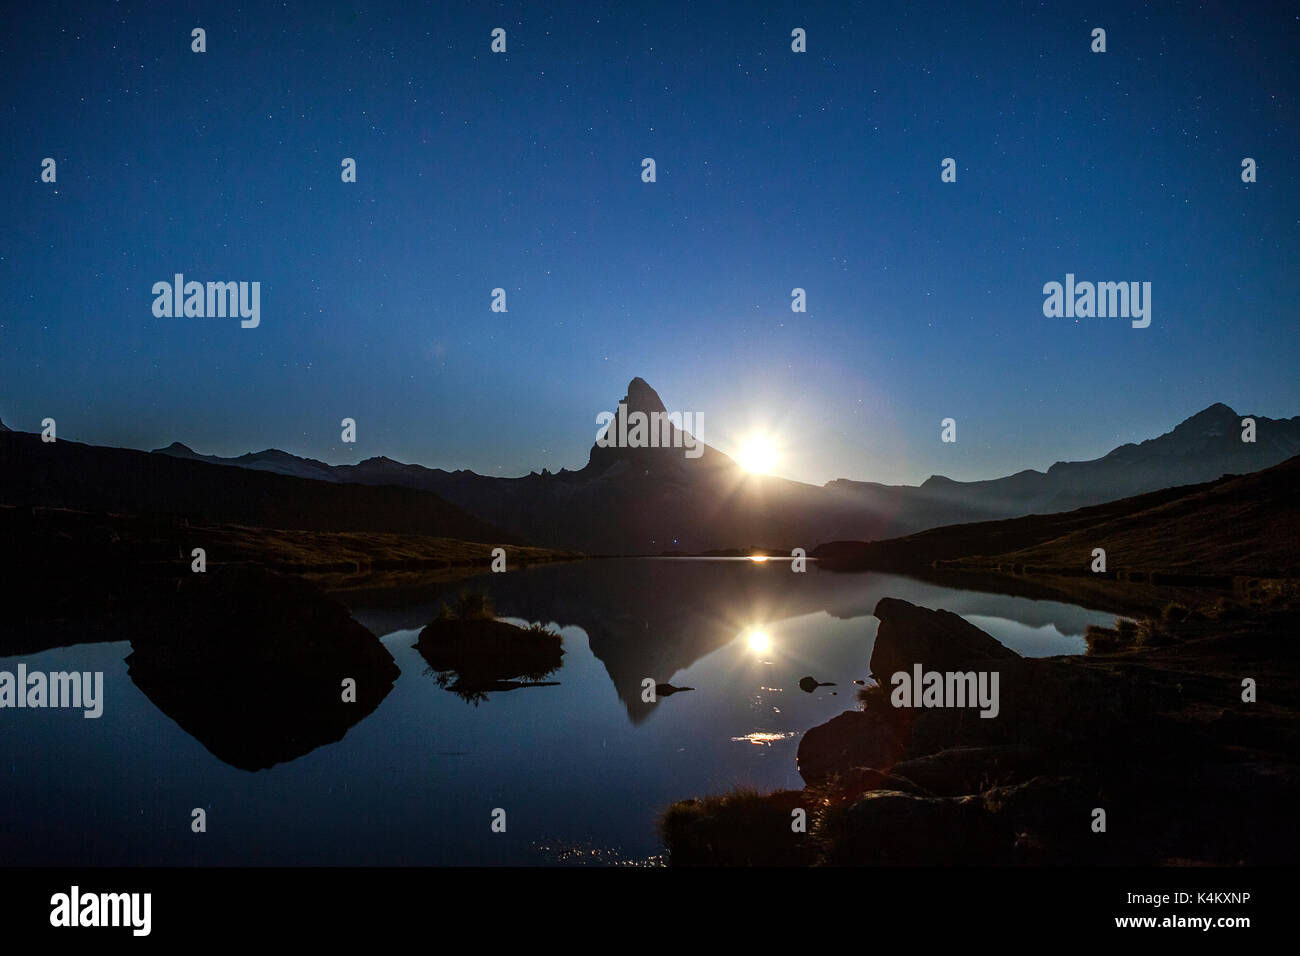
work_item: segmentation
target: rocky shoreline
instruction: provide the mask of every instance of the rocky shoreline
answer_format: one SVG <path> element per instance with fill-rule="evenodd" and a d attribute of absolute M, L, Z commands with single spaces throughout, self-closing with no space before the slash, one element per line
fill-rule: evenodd
<path fill-rule="evenodd" d="M 860 692 L 860 706 L 806 732 L 797 753 L 805 789 L 765 795 L 749 793 L 682 801 L 666 811 L 660 825 L 674 865 L 1047 864 L 1278 864 L 1293 861 L 1298 845 L 1291 817 L 1300 789 L 1291 758 L 1297 752 L 1300 678 L 1293 638 L 1300 615 L 1294 606 L 1249 609 L 1230 604 L 1170 615 L 1153 625 L 1148 640 L 1100 654 L 1032 659 L 1021 657 L 955 614 L 885 597 L 874 610 L 881 621 L 870 665 L 877 684 Z M 941 674 L 998 674 L 999 702 L 992 720 L 974 706 L 901 706 L 892 675 L 917 668 Z M 1256 701 L 1243 700 L 1245 679 L 1256 681 Z M 791 822 L 801 809 L 807 817 L 804 832 Z"/>

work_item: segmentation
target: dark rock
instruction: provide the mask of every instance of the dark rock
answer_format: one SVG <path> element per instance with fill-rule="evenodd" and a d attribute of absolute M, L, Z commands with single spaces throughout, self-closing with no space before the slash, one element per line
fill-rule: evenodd
<path fill-rule="evenodd" d="M 340 740 L 349 728 L 373 711 L 390 691 L 399 671 L 387 649 L 340 604 L 301 579 L 235 566 L 180 578 L 158 613 L 163 622 L 157 631 L 141 631 L 132 641 L 132 653 L 125 659 L 131 679 L 155 705 L 223 762 L 253 772 L 301 756 L 320 746 Z M 342 681 L 355 679 L 356 702 L 344 702 Z"/>
<path fill-rule="evenodd" d="M 872 675 L 886 686 L 894 672 L 911 670 L 914 664 L 922 664 L 926 670 L 943 671 L 963 670 L 1001 661 L 1020 660 L 1020 656 L 989 635 L 950 611 L 925 609 L 900 599 L 886 597 L 878 601 L 874 613 L 880 622 L 870 663 Z"/>
<path fill-rule="evenodd" d="M 988 812 L 978 797 L 930 798 L 897 791 L 872 790 L 848 806 L 828 811 L 819 834 L 827 849 L 825 862 L 831 865 L 894 864 L 917 865 L 941 865 L 989 862 L 1005 855 L 1013 844 L 1015 835 L 1007 824 Z"/>
<path fill-rule="evenodd" d="M 454 617 L 436 619 L 423 629 L 414 645 L 434 673 L 439 685 L 475 704 L 487 699 L 486 692 L 511 690 L 524 686 L 533 686 L 562 666 L 562 636 L 539 626 L 527 629 L 490 618 L 459 619 Z"/>
<path fill-rule="evenodd" d="M 807 833 L 794 832 L 791 826 L 792 814 L 795 809 L 810 809 L 812 805 L 806 792 L 799 790 L 763 794 L 740 791 L 722 796 L 678 801 L 670 806 L 660 819 L 660 828 L 674 866 L 799 866 L 814 863 L 816 856 L 816 844 Z"/>
<path fill-rule="evenodd" d="M 904 752 L 904 745 L 895 734 L 892 727 L 876 713 L 868 711 L 848 711 L 807 731 L 803 736 L 798 747 L 797 763 L 800 774 L 807 783 L 816 784 L 847 768 L 866 767 L 888 770 Z"/>
<path fill-rule="evenodd" d="M 1044 769 L 1043 754 L 1035 748 L 1004 746 L 962 747 L 946 749 L 936 753 L 900 761 L 892 767 L 892 773 L 905 778 L 937 795 L 958 796 L 981 793 L 993 785 L 1006 783 L 1010 780 L 1023 780 L 1039 775 Z"/>
<path fill-rule="evenodd" d="M 800 689 L 808 693 L 812 693 L 816 688 L 824 686 L 836 686 L 835 682 L 818 682 L 813 676 L 804 676 L 799 680 L 798 685 Z"/>
<path fill-rule="evenodd" d="M 1117 804 L 1133 807 L 1135 815 L 1124 831 L 1134 833 L 1151 822 L 1148 816 L 1152 808 L 1157 810 L 1156 816 L 1168 816 L 1166 807 L 1152 807 L 1148 800 L 1136 793 L 1102 792 L 1095 783 L 1076 778 L 1043 775 L 1013 784 L 988 788 L 979 796 L 983 809 L 999 823 L 1001 832 L 1011 835 L 1009 844 L 999 848 L 998 856 L 987 862 L 1044 865 L 1156 862 L 1149 856 L 1144 857 L 1133 844 L 1117 842 L 1091 830 L 1091 808 L 1101 805 Z"/>
<path fill-rule="evenodd" d="M 858 767 L 830 775 L 821 785 L 840 798 L 859 796 L 873 790 L 891 790 L 926 797 L 932 797 L 937 795 L 914 781 L 896 773 L 887 772 L 867 767 Z"/>

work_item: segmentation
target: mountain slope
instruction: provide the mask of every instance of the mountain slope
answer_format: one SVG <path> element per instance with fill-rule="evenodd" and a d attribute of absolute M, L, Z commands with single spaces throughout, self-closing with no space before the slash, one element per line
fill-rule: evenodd
<path fill-rule="evenodd" d="M 1027 514 L 1061 512 L 1166 488 L 1209 481 L 1226 474 L 1241 474 L 1265 469 L 1300 453 L 1300 415 L 1287 420 L 1256 417 L 1257 433 L 1254 444 L 1240 441 L 1242 416 L 1220 402 L 1183 421 L 1170 432 L 1138 444 L 1126 444 L 1095 460 L 1056 463 L 1045 472 L 1030 470 L 990 481 L 958 482 L 937 476 L 929 479 L 912 494 L 895 495 L 901 507 L 896 522 L 899 534 L 943 524 Z M 874 487 L 862 483 L 842 481 L 830 483 L 870 504 L 880 497 Z"/>
<path fill-rule="evenodd" d="M 87 445 L 68 441 L 42 442 L 38 435 L 12 432 L 0 436 L 0 504 L 66 508 L 94 512 L 173 515 L 198 522 L 313 531 L 360 531 L 428 535 L 497 544 L 518 543 L 513 536 L 427 492 L 392 486 L 371 487 L 313 480 L 132 450 Z"/>
<path fill-rule="evenodd" d="M 1300 456 L 1263 471 L 1186 488 L 1183 495 L 1129 512 L 1114 514 L 1088 528 L 1077 528 L 1052 538 L 997 557 L 999 561 L 1043 567 L 1086 566 L 1095 547 L 1105 548 L 1108 570 L 1140 570 L 1218 575 L 1246 575 L 1300 577 Z"/>
<path fill-rule="evenodd" d="M 1299 455 L 1269 469 L 1243 476 L 1227 476 L 1208 483 L 1172 488 L 1058 514 L 1028 516 L 930 529 L 906 537 L 874 542 L 836 542 L 815 549 L 813 555 L 830 567 L 904 570 L 935 564 L 972 569 L 1020 566 L 1083 573 L 1089 571 L 1094 547 L 1106 550 L 1108 571 L 1179 573 L 1220 576 L 1249 575 L 1272 577 L 1300 576 L 1300 459 Z"/>

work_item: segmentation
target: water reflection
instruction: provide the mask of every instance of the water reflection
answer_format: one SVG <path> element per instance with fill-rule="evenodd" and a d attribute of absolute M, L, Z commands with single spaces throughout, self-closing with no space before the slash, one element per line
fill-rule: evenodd
<path fill-rule="evenodd" d="M 317 652 L 302 621 L 280 620 L 276 635 L 250 634 L 226 663 L 219 660 L 231 638 L 219 627 L 199 657 L 170 658 L 167 643 L 138 642 L 127 673 L 125 644 L 86 645 L 27 657 L 29 668 L 104 670 L 107 706 L 101 721 L 37 710 L 10 711 L 0 743 L 0 765 L 13 771 L 0 794 L 0 818 L 23 821 L 0 836 L 0 856 L 23 863 L 177 865 L 410 865 L 557 862 L 646 860 L 660 851 L 654 815 L 674 799 L 746 786 L 765 791 L 802 786 L 794 756 L 803 732 L 854 706 L 854 681 L 865 680 L 877 626 L 871 611 L 883 595 L 954 610 L 1026 654 L 1060 653 L 1092 623 L 1109 623 L 1113 615 L 1060 604 L 959 590 L 898 577 L 792 572 L 787 561 L 601 561 L 540 568 L 429 588 L 416 603 L 353 612 L 366 629 L 337 659 L 303 670 Z M 563 662 L 546 689 L 487 695 L 491 704 L 472 708 L 427 677 L 431 664 L 415 644 L 444 601 L 469 586 L 490 592 L 501 620 L 554 624 L 563 636 Z M 213 794 L 222 823 L 198 842 L 175 819 L 175 808 L 196 806 L 197 794 Z M 337 703 L 340 677 L 368 673 L 358 688 L 379 698 L 354 705 Z M 260 681 L 261 651 L 272 641 L 291 666 Z M 641 704 L 642 679 L 696 688 Z M 490 833 L 484 808 L 511 807 L 511 839 Z M 301 686 L 319 696 L 292 702 L 275 694 Z M 750 644 L 756 631 L 767 637 L 765 650 Z M 799 686 L 809 674 L 817 679 L 809 692 Z"/>
<path fill-rule="evenodd" d="M 769 746 L 774 743 L 785 739 L 791 735 L 784 733 L 778 733 L 759 731 L 754 731 L 750 733 L 739 737 L 730 738 L 734 741 L 739 742 L 747 742 L 759 746 Z"/>
<path fill-rule="evenodd" d="M 440 616 L 422 630 L 413 646 L 429 666 L 424 673 L 432 675 L 436 684 L 475 706 L 487 701 L 489 692 L 502 692 L 528 687 L 558 686 L 558 682 L 543 680 L 561 669 L 564 651 L 561 634 L 539 624 L 521 628 L 510 622 L 485 618 L 465 620 Z"/>
<path fill-rule="evenodd" d="M 124 659 L 130 680 L 159 709 L 224 763 L 242 770 L 257 771 L 297 759 L 327 744 L 335 743 L 380 706 L 400 674 L 390 652 L 337 602 L 300 603 L 296 598 L 306 586 L 300 581 L 233 572 L 212 584 L 187 582 L 186 601 L 165 609 L 176 623 L 164 630 L 131 634 L 131 653 Z"/>
<path fill-rule="evenodd" d="M 464 588 L 483 589 L 502 616 L 582 628 L 594 654 L 601 661 L 631 722 L 640 724 L 656 712 L 656 704 L 642 700 L 642 681 L 666 682 L 701 659 L 740 638 L 758 663 L 783 655 L 798 660 L 801 648 L 780 638 L 781 623 L 816 612 L 859 623 L 865 638 L 873 640 L 877 623 L 871 613 L 881 596 L 899 597 L 925 607 L 942 607 L 967 616 L 1012 648 L 1036 656 L 1079 652 L 1088 623 L 1108 623 L 1113 615 L 1065 604 L 980 592 L 967 592 L 899 576 L 872 574 L 848 575 L 825 572 L 811 562 L 805 572 L 793 573 L 790 561 L 738 559 L 620 559 L 538 567 L 509 574 L 488 574 L 468 582 L 431 585 L 422 603 L 404 608 L 356 609 L 358 618 L 378 634 L 424 625 L 438 604 Z M 816 673 L 816 660 L 803 660 L 808 672 Z M 867 669 L 864 655 L 859 670 Z"/>

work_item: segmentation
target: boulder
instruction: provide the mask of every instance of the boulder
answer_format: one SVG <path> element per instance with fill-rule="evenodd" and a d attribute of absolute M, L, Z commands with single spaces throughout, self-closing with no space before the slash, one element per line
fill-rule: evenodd
<path fill-rule="evenodd" d="M 809 785 L 822 783 L 832 776 L 853 768 L 871 768 L 887 772 L 905 751 L 904 743 L 897 737 L 890 723 L 873 710 L 846 712 L 807 731 L 801 739 L 797 754 L 797 766 L 802 777 Z"/>
<path fill-rule="evenodd" d="M 228 565 L 178 579 L 165 602 L 156 607 L 157 626 L 138 630 L 126 661 L 130 679 L 161 710 L 225 764 L 253 772 L 293 760 L 321 746 L 341 740 L 350 728 L 375 710 L 391 690 L 400 672 L 388 649 L 341 604 L 304 580 L 237 565 Z M 354 681 L 353 699 L 345 699 L 344 680 Z"/>
<path fill-rule="evenodd" d="M 444 617 L 433 620 L 420 633 L 414 646 L 428 665 L 438 685 L 476 704 L 486 699 L 488 691 L 502 691 L 537 685 L 562 666 L 563 638 L 557 633 L 541 627 L 521 628 L 504 621 L 488 618 L 461 619 Z"/>
<path fill-rule="evenodd" d="M 926 670 L 947 671 L 975 669 L 1002 661 L 1021 659 L 1019 655 L 951 611 L 922 608 L 900 599 L 886 597 L 878 601 L 874 613 L 880 622 L 870 663 L 871 672 L 876 679 L 888 687 L 891 674 L 900 671 L 911 671 L 914 664 L 922 664 Z"/>
<path fill-rule="evenodd" d="M 835 682 L 820 682 L 810 675 L 802 677 L 797 684 L 804 692 L 810 693 L 814 692 L 817 688 L 827 686 L 836 686 Z"/>
<path fill-rule="evenodd" d="M 819 834 L 825 847 L 825 862 L 830 865 L 942 865 L 984 863 L 1003 860 L 1014 841 L 1014 834 L 1005 823 L 987 811 L 979 797 L 942 798 L 922 797 L 898 791 L 874 789 L 848 806 L 828 811 Z"/>

